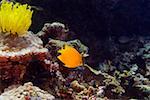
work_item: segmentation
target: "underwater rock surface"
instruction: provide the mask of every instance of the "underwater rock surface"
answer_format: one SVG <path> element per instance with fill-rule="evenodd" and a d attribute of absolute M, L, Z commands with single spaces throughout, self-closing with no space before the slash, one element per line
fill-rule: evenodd
<path fill-rule="evenodd" d="M 99 44 L 100 48 L 98 52 L 94 52 L 98 56 L 90 57 L 94 55 L 89 55 L 88 52 L 90 48 L 86 46 L 78 39 L 66 41 L 68 34 L 69 33 L 64 33 L 65 28 L 64 24 L 59 23 L 47 23 L 43 28 L 37 35 L 29 34 L 28 38 L 16 38 L 12 41 L 18 42 L 15 44 L 13 42 L 9 43 L 9 39 L 3 40 L 2 43 L 8 43 L 10 45 L 1 46 L 3 51 L 7 53 L 16 51 L 17 53 L 22 54 L 19 52 L 25 49 L 23 48 L 31 48 L 27 54 L 29 53 L 29 56 L 27 60 L 23 60 L 20 64 L 21 59 L 24 59 L 24 55 L 15 55 L 19 58 L 12 63 L 17 65 L 24 64 L 26 70 L 23 78 L 20 82 L 22 83 L 31 82 L 38 87 L 44 89 L 42 90 L 48 91 L 48 94 L 52 94 L 56 99 L 77 100 L 84 100 L 82 99 L 88 100 L 105 99 L 103 100 L 112 99 L 147 99 L 149 100 L 150 96 L 150 92 L 149 67 L 149 58 L 150 50 L 149 46 L 150 42 L 150 38 L 146 37 L 141 37 L 137 36 L 132 38 L 121 38 L 118 40 L 115 38 L 108 39 L 99 43 L 99 41 L 95 42 L 91 41 L 93 47 L 97 47 Z M 81 53 L 84 58 L 85 63 L 90 64 L 92 69 L 94 67 L 98 70 L 99 74 L 94 74 L 88 67 L 82 66 L 73 69 L 65 67 L 63 63 L 58 60 L 57 56 L 59 55 L 58 50 L 64 47 L 64 45 L 68 45 L 73 47 Z M 15 85 L 11 80 L 7 81 L 5 80 L 1 82 L 9 84 L 6 86 Z M 8 62 L 8 61 L 12 62 L 7 58 L 4 64 Z M 11 72 L 11 77 L 16 74 L 12 73 Z M 26 83 L 32 87 L 31 83 Z M 10 70 L 4 70 L 5 73 Z M 12 72 L 17 71 L 15 68 Z M 45 42 L 44 47 L 42 42 Z M 89 63 L 94 61 L 94 64 Z M 8 74 L 4 75 L 8 77 L 9 73 Z M 8 91 L 12 89 L 7 88 Z M 5 92 L 0 95 L 3 96 Z M 23 67 L 17 67 L 20 68 L 25 68 Z M 62 34 L 67 34 L 63 36 Z M 19 76 L 20 76 L 20 74 L 17 74 Z M 98 59 L 96 58 L 101 57 Z M 14 68 L 14 66 L 11 67 Z"/>
<path fill-rule="evenodd" d="M 19 82 L 23 77 L 26 71 L 27 66 L 29 65 L 30 61 L 35 60 L 43 61 L 45 58 L 47 54 L 47 49 L 45 48 L 43 48 L 43 44 L 41 40 L 33 34 L 30 32 L 28 32 L 27 36 L 23 37 L 17 37 L 2 35 L 1 33 L 0 38 L 0 78 L 1 84 L 4 81 L 8 80 L 15 83 Z"/>
<path fill-rule="evenodd" d="M 42 90 L 39 88 L 35 86 L 32 86 L 34 85 L 30 82 L 26 83 L 22 86 L 17 87 L 9 90 L 7 91 L 6 91 L 0 95 L 0 100 L 54 100 L 55 98 L 54 96 L 50 94 L 46 91 Z"/>

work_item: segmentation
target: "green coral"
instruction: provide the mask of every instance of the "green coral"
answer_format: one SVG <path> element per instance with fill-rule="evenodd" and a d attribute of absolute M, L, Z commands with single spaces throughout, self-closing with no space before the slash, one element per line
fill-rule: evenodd
<path fill-rule="evenodd" d="M 144 45 L 144 47 L 139 49 L 139 53 L 138 51 L 137 53 L 138 56 L 142 56 L 143 59 L 150 59 L 150 43 L 148 43 Z"/>
<path fill-rule="evenodd" d="M 150 86 L 148 85 L 137 85 L 134 87 L 138 87 L 140 91 L 141 89 L 143 93 L 144 92 L 150 94 Z"/>
<path fill-rule="evenodd" d="M 106 73 L 102 73 L 102 74 L 106 79 L 105 78 L 104 82 L 106 85 L 107 86 L 112 85 L 116 87 L 117 88 L 112 89 L 111 91 L 116 93 L 119 94 L 125 93 L 125 91 L 121 86 L 119 82 L 118 82 L 116 78 Z"/>
<path fill-rule="evenodd" d="M 114 74 L 114 76 L 118 79 L 129 77 L 135 74 L 137 72 L 134 72 L 138 70 L 138 67 L 135 63 L 129 71 L 128 70 L 124 70 L 121 74 L 121 72 L 116 70 Z"/>
<path fill-rule="evenodd" d="M 81 43 L 81 41 L 77 39 L 75 40 L 65 42 L 67 41 L 64 41 L 58 40 L 52 39 L 48 42 L 52 44 L 51 45 L 61 48 L 65 45 L 66 45 L 66 44 L 74 47 L 80 51 L 78 52 L 88 55 L 87 52 L 88 54 L 88 47 Z"/>

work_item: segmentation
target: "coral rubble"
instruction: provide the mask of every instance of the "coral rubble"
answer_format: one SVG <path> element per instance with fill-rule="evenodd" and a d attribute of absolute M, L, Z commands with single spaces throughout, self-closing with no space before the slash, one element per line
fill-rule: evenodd
<path fill-rule="evenodd" d="M 35 86 L 32 86 L 34 85 L 30 82 L 28 82 L 29 83 L 25 83 L 23 86 L 19 86 L 10 90 L 6 91 L 5 92 L 1 94 L 0 99 L 1 100 L 54 100 L 55 98 L 54 96 L 50 94 L 46 91 L 42 90 L 39 88 Z"/>

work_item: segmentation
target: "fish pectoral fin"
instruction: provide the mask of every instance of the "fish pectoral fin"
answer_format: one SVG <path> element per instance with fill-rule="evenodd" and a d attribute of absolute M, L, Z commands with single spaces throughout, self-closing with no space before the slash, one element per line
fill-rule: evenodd
<path fill-rule="evenodd" d="M 61 49 L 56 52 L 61 53 L 62 53 L 62 49 Z"/>
<path fill-rule="evenodd" d="M 61 61 L 62 61 L 62 56 L 60 55 L 56 57 Z"/>

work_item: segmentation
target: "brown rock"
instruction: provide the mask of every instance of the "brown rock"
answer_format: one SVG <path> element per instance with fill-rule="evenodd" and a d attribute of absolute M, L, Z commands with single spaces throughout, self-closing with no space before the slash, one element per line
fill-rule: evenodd
<path fill-rule="evenodd" d="M 42 43 L 41 39 L 36 36 L 30 32 L 28 32 L 28 34 L 26 36 L 22 37 L 6 36 L 3 34 L 0 35 L 0 42 L 1 46 L 0 51 L 0 81 L 9 80 L 11 80 L 12 83 L 17 82 L 19 82 L 23 77 L 26 71 L 26 67 L 28 67 L 29 63 L 33 60 L 45 61 L 44 60 L 47 55 L 47 51 L 48 51 L 45 47 L 44 49 Z"/>

